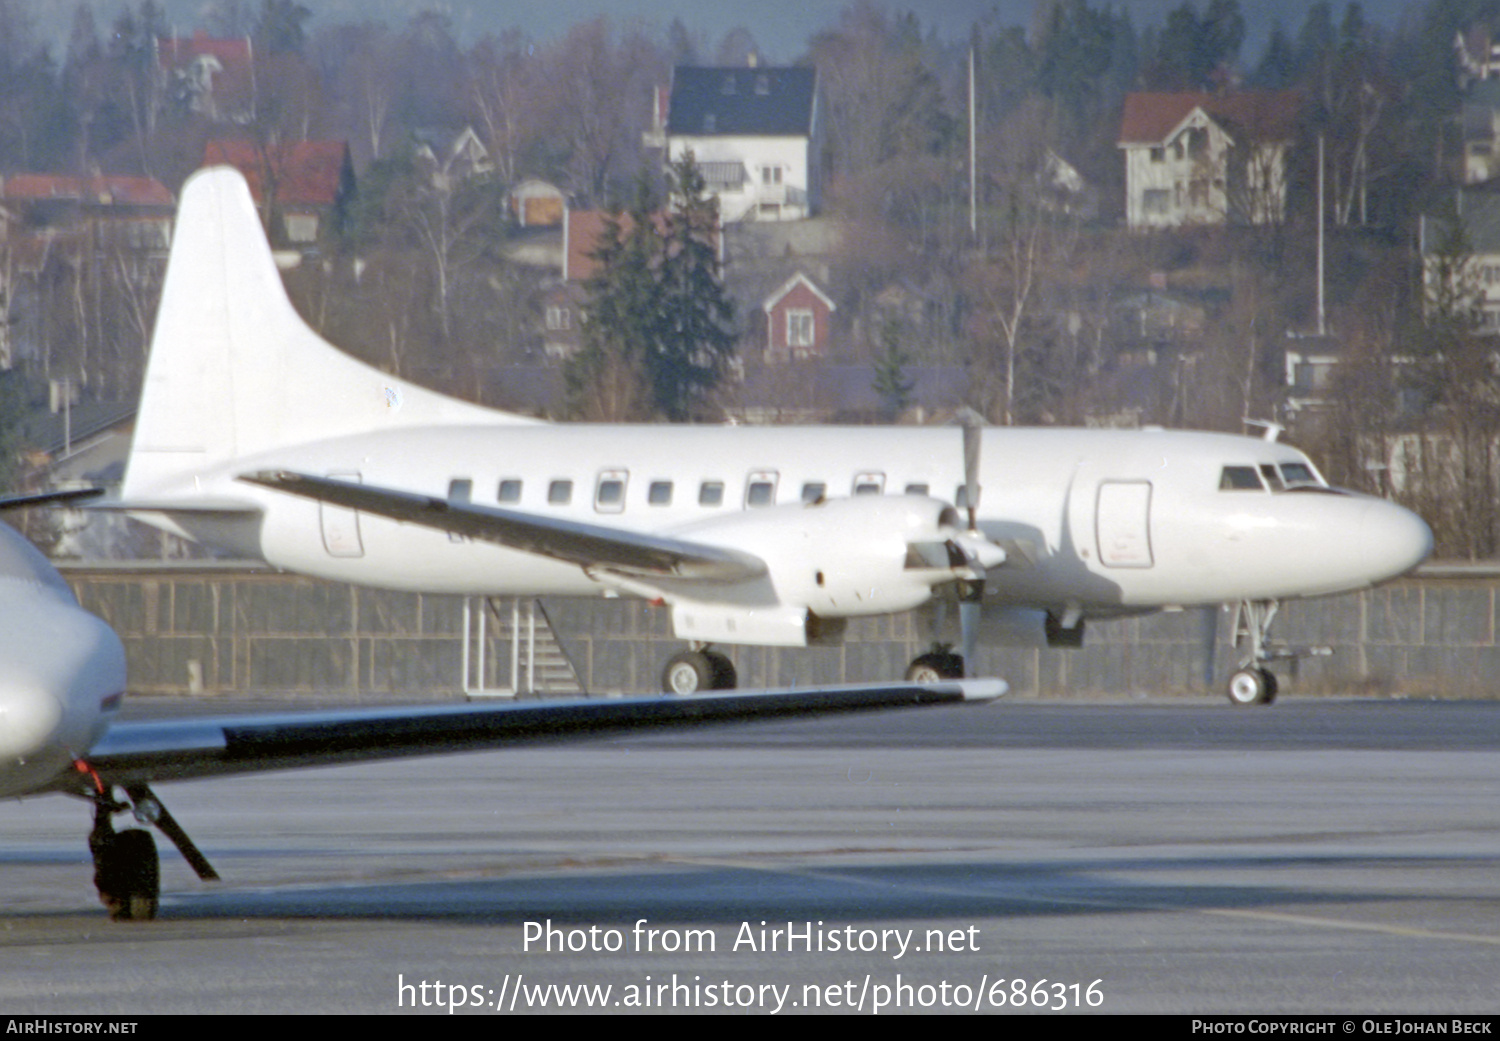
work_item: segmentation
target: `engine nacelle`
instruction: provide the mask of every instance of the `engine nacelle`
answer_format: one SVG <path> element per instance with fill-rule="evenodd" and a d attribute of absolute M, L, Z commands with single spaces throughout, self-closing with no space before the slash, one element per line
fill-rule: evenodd
<path fill-rule="evenodd" d="M 718 611 L 737 612 L 744 625 L 747 608 L 756 614 L 760 640 L 738 633 L 739 642 L 768 642 L 766 629 L 788 635 L 800 618 L 805 629 L 813 622 L 906 611 L 928 602 L 936 585 L 976 576 L 974 556 L 964 545 L 957 511 L 938 500 L 917 496 L 863 496 L 808 504 L 753 510 L 685 527 L 676 533 L 688 538 L 756 555 L 767 564 L 767 575 L 737 591 L 716 590 Z M 721 629 L 710 620 L 716 607 L 673 600 L 678 636 L 705 639 L 704 628 Z M 734 640 L 734 636 L 721 632 L 713 639 Z"/>

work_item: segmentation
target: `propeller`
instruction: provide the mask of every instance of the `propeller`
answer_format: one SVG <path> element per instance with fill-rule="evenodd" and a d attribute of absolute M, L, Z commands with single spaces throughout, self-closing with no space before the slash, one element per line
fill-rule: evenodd
<path fill-rule="evenodd" d="M 957 417 L 962 426 L 964 465 L 964 505 L 967 511 L 968 529 L 959 542 L 970 562 L 972 575 L 959 583 L 959 607 L 961 638 L 961 651 L 966 679 L 973 677 L 982 604 L 988 568 L 997 566 L 1005 560 L 1005 551 L 988 540 L 978 528 L 977 513 L 980 496 L 979 473 L 983 420 L 973 409 L 966 409 Z"/>

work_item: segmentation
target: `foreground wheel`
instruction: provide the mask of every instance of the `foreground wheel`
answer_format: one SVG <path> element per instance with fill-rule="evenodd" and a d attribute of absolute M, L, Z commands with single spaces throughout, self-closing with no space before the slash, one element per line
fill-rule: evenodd
<path fill-rule="evenodd" d="M 91 842 L 95 865 L 95 882 L 101 902 L 115 921 L 144 921 L 156 918 L 159 901 L 159 859 L 153 837 L 145 830 L 131 829 L 117 833 L 113 833 Z"/>
<path fill-rule="evenodd" d="M 1276 695 L 1278 686 L 1275 675 L 1264 669 L 1243 669 L 1238 671 L 1231 677 L 1228 689 L 1229 699 L 1233 704 L 1243 706 L 1272 704 Z"/>
<path fill-rule="evenodd" d="M 962 655 L 949 651 L 934 651 L 921 655 L 912 661 L 906 672 L 906 680 L 913 682 L 934 682 L 950 679 L 958 679 L 964 677 L 964 661 Z"/>
<path fill-rule="evenodd" d="M 719 652 L 707 651 L 703 654 L 708 660 L 713 672 L 712 689 L 717 690 L 730 690 L 737 688 L 737 672 L 733 663 L 727 656 Z"/>
<path fill-rule="evenodd" d="M 663 671 L 662 682 L 664 692 L 681 696 L 691 695 L 715 688 L 716 671 L 709 654 L 699 651 L 684 651 L 673 656 L 667 663 Z"/>

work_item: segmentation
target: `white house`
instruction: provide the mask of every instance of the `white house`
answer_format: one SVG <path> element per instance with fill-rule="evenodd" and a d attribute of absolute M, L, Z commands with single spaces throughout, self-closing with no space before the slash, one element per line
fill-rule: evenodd
<path fill-rule="evenodd" d="M 1287 151 L 1294 137 L 1301 102 L 1295 92 L 1247 90 L 1218 94 L 1194 93 L 1134 93 L 1127 95 L 1118 145 L 1126 157 L 1126 223 L 1133 228 L 1160 228 L 1199 224 L 1247 223 L 1260 224 L 1280 222 L 1285 212 Z"/>
<path fill-rule="evenodd" d="M 1472 316 L 1478 331 L 1491 335 L 1500 334 L 1500 195 L 1493 191 L 1468 188 L 1456 192 L 1457 228 L 1451 219 L 1422 216 L 1419 223 L 1419 244 L 1423 265 L 1423 286 L 1426 309 L 1430 312 L 1438 300 L 1446 298 L 1452 306 L 1465 310 Z M 1449 283 L 1445 290 L 1440 281 L 1446 278 Z"/>
<path fill-rule="evenodd" d="M 817 210 L 820 199 L 820 122 L 815 69 L 802 67 L 679 67 L 675 69 L 666 121 L 666 160 L 672 163 L 691 150 L 704 175 L 709 192 L 718 198 L 723 222 L 763 220 L 803 220 Z"/>

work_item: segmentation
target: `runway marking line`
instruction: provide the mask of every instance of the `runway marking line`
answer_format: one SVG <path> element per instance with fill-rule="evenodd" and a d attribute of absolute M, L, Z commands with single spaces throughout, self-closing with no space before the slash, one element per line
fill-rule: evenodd
<path fill-rule="evenodd" d="M 1037 904 L 1067 905 L 1115 910 L 1152 910 L 1171 913 L 1191 912 L 1211 916 L 1257 919 L 1307 926 L 1381 933 L 1398 936 L 1500 946 L 1500 937 L 1332 919 L 1280 912 L 1201 908 L 1184 909 L 1170 906 L 1060 897 L 1044 897 L 1006 893 L 1006 899 Z M 859 885 L 888 887 L 889 883 L 879 883 L 865 878 L 819 869 L 790 869 L 762 863 L 720 858 L 668 858 L 675 862 L 701 865 L 724 866 L 785 875 L 797 875 Z M 972 897 L 980 895 L 970 889 L 948 886 L 914 886 L 909 888 L 940 895 Z"/>

